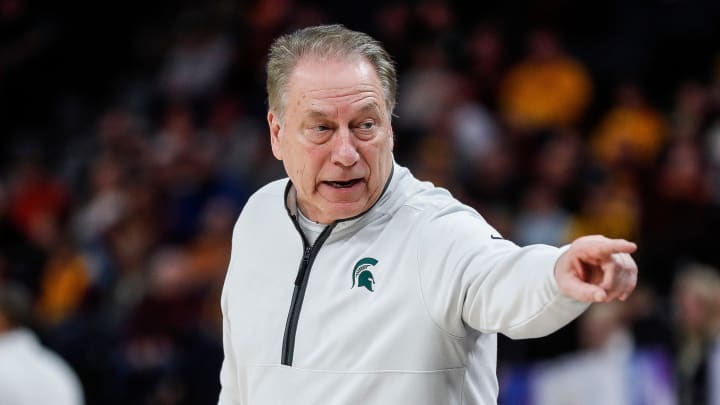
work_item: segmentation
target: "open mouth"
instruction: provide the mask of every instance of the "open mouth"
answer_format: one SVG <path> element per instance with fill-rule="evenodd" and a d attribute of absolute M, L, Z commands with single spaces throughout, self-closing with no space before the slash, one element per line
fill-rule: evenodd
<path fill-rule="evenodd" d="M 325 183 L 335 188 L 348 188 L 353 186 L 361 181 L 361 179 L 351 179 L 353 180 L 343 181 L 326 181 Z"/>

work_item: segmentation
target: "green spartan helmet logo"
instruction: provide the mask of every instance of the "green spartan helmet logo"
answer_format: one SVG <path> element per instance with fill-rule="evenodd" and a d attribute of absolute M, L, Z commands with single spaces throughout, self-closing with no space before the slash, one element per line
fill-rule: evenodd
<path fill-rule="evenodd" d="M 373 284 L 375 284 L 375 280 L 373 275 L 370 269 L 375 266 L 379 262 L 375 259 L 371 258 L 363 258 L 356 263 L 353 269 L 353 283 L 351 289 L 357 285 L 357 287 L 364 287 L 369 291 L 373 292 Z"/>

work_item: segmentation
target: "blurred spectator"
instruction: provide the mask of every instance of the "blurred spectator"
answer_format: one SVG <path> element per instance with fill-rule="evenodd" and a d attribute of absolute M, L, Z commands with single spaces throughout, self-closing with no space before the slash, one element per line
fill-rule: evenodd
<path fill-rule="evenodd" d="M 198 148 L 198 137 L 196 125 L 197 118 L 190 107 L 187 103 L 178 102 L 169 104 L 163 111 L 162 124 L 159 131 L 154 135 L 152 149 L 153 161 L 158 165 L 160 169 L 171 170 L 174 164 L 183 159 L 196 160 L 200 164 L 204 156 L 198 155 L 202 150 Z M 171 176 L 172 172 L 167 174 Z"/>
<path fill-rule="evenodd" d="M 520 211 L 517 215 L 512 235 L 514 240 L 521 246 L 540 243 L 558 246 L 568 243 L 568 229 L 570 221 L 570 214 L 561 207 L 557 193 L 550 187 L 540 182 L 528 187 L 521 204 Z"/>
<path fill-rule="evenodd" d="M 480 24 L 473 27 L 466 44 L 466 52 L 468 61 L 467 74 L 477 94 L 479 99 L 488 105 L 495 106 L 495 99 L 502 76 L 505 62 L 505 46 L 501 36 L 496 26 L 489 24 Z"/>
<path fill-rule="evenodd" d="M 448 1 L 444 0 L 421 0 L 415 6 L 414 10 L 416 18 L 420 27 L 421 32 L 425 35 L 433 37 L 451 32 L 455 25 L 455 14 Z"/>
<path fill-rule="evenodd" d="M 147 262 L 159 242 L 160 224 L 151 216 L 153 211 L 144 213 L 136 212 L 124 218 L 111 229 L 106 236 L 102 254 L 106 254 L 109 258 L 112 281 L 111 287 L 112 303 L 112 309 L 116 316 L 122 315 L 138 302 L 145 293 L 148 287 Z M 138 192 L 143 193 L 144 189 L 140 188 Z"/>
<path fill-rule="evenodd" d="M 179 18 L 181 26 L 177 41 L 166 57 L 165 65 L 160 75 L 159 81 L 166 95 L 172 100 L 194 100 L 206 97 L 218 90 L 230 65 L 233 56 L 231 43 L 223 34 L 214 31 L 205 17 L 200 11 L 195 10 L 184 15 Z"/>
<path fill-rule="evenodd" d="M 538 379 L 538 404 L 586 404 L 597 403 L 658 405 L 663 404 L 676 404 L 669 355 L 665 352 L 636 347 L 629 331 L 622 304 L 594 305 L 580 321 L 580 340 L 585 352 L 560 364 L 559 368 Z"/>
<path fill-rule="evenodd" d="M 500 129 L 494 117 L 484 105 L 478 102 L 471 82 L 458 75 L 456 89 L 452 103 L 447 106 L 446 116 L 456 152 L 459 159 L 458 166 L 463 170 L 473 165 L 475 161 L 484 159 L 491 153 L 501 134 Z"/>
<path fill-rule="evenodd" d="M 8 192 L 4 184 L 0 183 L 0 281 L 5 279 L 14 281 L 21 284 L 35 294 L 39 288 L 41 274 L 46 258 L 46 253 L 39 247 L 30 241 L 11 217 Z"/>
<path fill-rule="evenodd" d="M 452 190 L 456 189 L 454 172 L 455 152 L 450 135 L 446 126 L 447 121 L 443 120 L 439 120 L 428 135 L 421 139 L 414 154 L 416 158 L 415 163 L 418 178 L 429 181 L 438 186 Z"/>
<path fill-rule="evenodd" d="M 250 187 L 250 183 L 254 183 L 257 169 L 261 164 L 263 158 L 262 147 L 265 141 L 264 122 L 258 122 L 248 115 L 243 106 L 235 98 L 225 97 L 219 99 L 212 105 L 207 125 L 200 135 L 200 141 L 207 157 L 214 165 L 218 171 L 217 175 L 229 177 L 239 187 Z M 245 191 L 248 195 L 254 189 Z"/>
<path fill-rule="evenodd" d="M 474 160 L 471 165 L 457 173 L 458 179 L 463 188 L 456 193 L 461 198 L 479 211 L 483 212 L 483 216 L 490 223 L 503 235 L 510 235 L 512 231 L 512 206 L 508 203 L 516 201 L 516 194 L 519 190 L 517 180 L 517 159 L 511 146 L 502 139 L 491 145 L 484 157 Z"/>
<path fill-rule="evenodd" d="M 31 299 L 20 286 L 0 282 L 0 403 L 11 405 L 36 405 L 41 404 L 80 405 L 84 403 L 81 385 L 76 375 L 61 357 L 42 346 L 33 332 L 28 328 L 31 317 Z"/>
<path fill-rule="evenodd" d="M 220 163 L 213 153 L 218 151 L 205 146 L 196 127 L 195 117 L 187 106 L 181 105 L 169 106 L 165 114 L 165 123 L 155 138 L 154 159 L 157 179 L 165 197 L 164 220 L 169 239 L 176 242 L 186 242 L 197 232 L 201 214 L 207 202 L 216 197 L 222 197 L 234 203 L 239 211 L 249 194 L 249 190 L 243 189 L 244 185 L 231 176 L 226 176 L 215 167 Z"/>
<path fill-rule="evenodd" d="M 472 195 L 479 200 L 484 200 L 488 202 L 508 201 L 512 201 L 512 194 L 516 179 L 517 163 L 514 149 L 505 140 L 499 140 L 497 143 L 489 144 L 486 153 L 482 158 L 474 159 L 471 166 L 465 171 L 458 174 L 466 181 L 465 186 Z"/>
<path fill-rule="evenodd" d="M 720 346 L 720 274 L 717 269 L 703 265 L 691 264 L 682 269 L 678 275 L 673 288 L 673 300 L 676 312 L 677 330 L 676 369 L 679 401 L 679 405 L 710 405 L 720 403 L 716 387 L 720 384 L 719 364 L 713 362 L 718 361 L 717 351 Z"/>
<path fill-rule="evenodd" d="M 689 139 L 678 139 L 670 144 L 667 153 L 659 170 L 658 182 L 657 186 L 664 200 L 702 204 L 709 200 L 709 194 L 707 188 L 707 184 L 704 180 L 705 172 L 705 167 L 702 154 L 696 141 Z"/>
<path fill-rule="evenodd" d="M 452 98 L 457 84 L 455 77 L 448 67 L 447 54 L 438 42 L 413 45 L 412 54 L 412 69 L 401 76 L 400 88 L 403 89 L 399 94 L 397 109 L 397 122 L 403 138 L 410 141 L 424 137 L 430 128 L 438 124 L 445 107 Z"/>
<path fill-rule="evenodd" d="M 162 248 L 153 256 L 149 271 L 149 281 L 147 293 L 131 311 L 123 330 L 123 339 L 119 351 L 123 403 L 210 403 L 217 398 L 219 382 L 212 372 L 218 369 L 222 360 L 222 350 L 219 343 L 201 328 L 200 317 L 205 289 L 191 278 L 187 254 L 182 250 L 171 248 Z"/>
<path fill-rule="evenodd" d="M 53 175 L 49 173 L 47 168 L 34 156 L 21 157 L 15 165 L 9 179 L 8 195 L 9 215 L 17 230 L 21 232 L 22 236 L 20 240 L 11 242 L 11 245 L 15 245 L 24 250 L 23 254 L 34 253 L 36 256 L 24 261 L 24 266 L 16 269 L 10 269 L 12 279 L 20 282 L 29 288 L 33 296 L 37 295 L 40 288 L 44 263 L 56 242 L 61 236 L 65 220 L 70 208 L 69 192 L 61 181 Z M 14 252 L 9 252 L 10 257 L 14 256 Z"/>
<path fill-rule="evenodd" d="M 714 231 L 720 224 L 720 207 L 712 203 L 707 186 L 705 165 L 702 161 L 702 155 L 696 142 L 688 139 L 678 139 L 671 143 L 662 154 L 654 176 L 647 182 L 648 190 L 644 194 L 643 229 L 644 243 L 648 246 L 643 254 L 645 265 L 654 270 L 648 279 L 662 292 L 668 292 L 677 266 L 688 260 L 705 262 L 716 266 L 720 265 L 720 253 L 714 240 Z"/>
<path fill-rule="evenodd" d="M 709 123 L 710 99 L 710 95 L 708 89 L 699 83 L 693 82 L 685 82 L 680 87 L 676 96 L 674 108 L 670 115 L 671 119 L 671 133 L 673 138 L 684 138 L 697 139 L 706 128 Z"/>
<path fill-rule="evenodd" d="M 42 246 L 53 236 L 49 234 L 66 213 L 69 206 L 69 193 L 61 181 L 50 174 L 47 168 L 34 158 L 29 157 L 20 160 L 15 166 L 10 178 L 9 189 L 9 201 L 12 218 L 29 239 Z"/>
<path fill-rule="evenodd" d="M 571 129 L 564 129 L 551 132 L 537 139 L 536 145 L 532 145 L 526 153 L 527 174 L 534 180 L 544 183 L 556 193 L 561 202 L 577 184 L 579 175 L 582 168 L 582 160 L 585 156 L 583 145 L 578 132 Z"/>
<path fill-rule="evenodd" d="M 616 105 L 604 116 L 593 135 L 592 144 L 593 151 L 597 159 L 604 164 L 612 166 L 628 164 L 632 167 L 638 166 L 644 167 L 653 162 L 662 148 L 665 137 L 665 124 L 662 115 L 649 105 L 638 86 L 631 84 L 627 84 L 620 87 L 617 91 Z"/>
<path fill-rule="evenodd" d="M 62 322 L 74 313 L 83 302 L 91 283 L 91 277 L 89 264 L 84 256 L 74 249 L 68 241 L 58 241 L 52 251 L 43 275 L 37 310 L 40 318 L 46 326 L 53 327 Z"/>
<path fill-rule="evenodd" d="M 407 49 L 408 38 L 412 33 L 410 29 L 411 15 L 410 6 L 405 2 L 401 0 L 384 2 L 380 7 L 375 17 L 375 22 L 377 33 L 377 37 L 388 51 L 394 58 L 398 66 L 404 66 L 409 62 Z"/>
<path fill-rule="evenodd" d="M 676 404 L 669 354 L 659 349 L 638 347 L 634 343 L 628 325 L 623 303 L 612 303 L 592 306 L 580 319 L 580 332 L 581 352 L 535 365 L 528 371 L 506 375 L 507 384 L 505 397 L 499 402 L 505 405 L 517 404 L 590 405 L 671 405 Z M 518 395 L 518 388 L 525 392 L 524 396 Z"/>
<path fill-rule="evenodd" d="M 233 225 L 237 216 L 237 207 L 230 201 L 222 199 L 215 199 L 208 202 L 201 216 L 201 226 L 197 234 L 188 247 L 189 272 L 188 277 L 200 285 L 209 286 L 213 284 L 220 284 L 224 279 L 230 257 L 230 242 L 232 235 Z"/>
<path fill-rule="evenodd" d="M 89 180 L 91 193 L 88 203 L 77 209 L 74 221 L 75 235 L 82 244 L 91 244 L 103 236 L 106 232 L 126 215 L 128 200 L 128 196 L 123 187 L 124 175 L 121 165 L 114 159 L 106 155 L 97 157 L 90 166 Z"/>
<path fill-rule="evenodd" d="M 531 131 L 555 127 L 572 126 L 578 123 L 591 99 L 592 91 L 591 79 L 582 64 L 565 53 L 559 41 L 551 31 L 541 29 L 533 32 L 528 39 L 528 51 L 524 59 L 509 70 L 502 81 L 499 96 L 499 104 L 502 116 L 511 126 L 522 131 Z"/>
<path fill-rule="evenodd" d="M 608 175 L 608 178 L 589 181 L 584 190 L 580 208 L 571 218 L 568 233 L 567 240 L 573 240 L 579 235 L 602 233 L 617 238 L 633 239 L 639 231 L 640 223 L 641 206 L 636 185 L 629 179 L 618 176 L 615 180 Z"/>
<path fill-rule="evenodd" d="M 146 141 L 145 136 L 142 117 L 122 108 L 111 108 L 101 114 L 97 122 L 97 140 L 99 144 L 92 150 L 88 151 L 89 155 L 84 157 L 96 157 L 103 154 L 107 154 L 109 159 L 122 164 L 130 171 L 136 166 L 147 162 L 150 149 Z"/>
<path fill-rule="evenodd" d="M 215 199 L 207 204 L 202 215 L 202 227 L 196 236 L 188 245 L 186 250 L 188 259 L 188 277 L 192 283 L 206 291 L 201 307 L 198 321 L 206 332 L 220 340 L 222 339 L 222 315 L 217 303 L 220 298 L 222 287 L 230 256 L 230 244 L 234 223 L 237 216 L 237 208 L 232 202 L 221 199 Z"/>

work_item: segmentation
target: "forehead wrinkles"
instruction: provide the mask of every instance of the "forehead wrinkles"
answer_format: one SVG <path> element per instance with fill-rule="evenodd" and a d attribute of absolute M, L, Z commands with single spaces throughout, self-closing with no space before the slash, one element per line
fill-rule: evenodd
<path fill-rule="evenodd" d="M 303 95 L 312 97 L 332 99 L 347 97 L 351 97 L 355 95 L 362 95 L 378 97 L 381 97 L 380 89 L 376 86 L 368 84 L 359 84 L 352 86 L 338 87 L 315 89 L 309 89 L 301 90 Z"/>
<path fill-rule="evenodd" d="M 371 110 L 381 110 L 379 103 L 380 99 L 376 93 L 368 91 L 365 92 L 355 93 L 343 95 L 327 95 L 320 93 L 309 92 L 303 95 L 306 107 L 303 109 L 326 114 L 344 112 L 356 113 Z"/>
<path fill-rule="evenodd" d="M 387 108 L 383 88 L 371 64 L 363 59 L 316 59 L 310 58 L 301 60 L 295 67 L 289 78 L 286 94 L 287 107 L 292 109 L 307 110 L 311 104 L 313 107 L 324 105 L 328 108 L 337 109 L 340 104 L 352 104 L 372 99 L 379 109 Z"/>

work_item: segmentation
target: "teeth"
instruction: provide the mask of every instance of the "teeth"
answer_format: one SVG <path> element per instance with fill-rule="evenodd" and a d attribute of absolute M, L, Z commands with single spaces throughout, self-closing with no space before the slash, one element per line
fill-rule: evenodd
<path fill-rule="evenodd" d="M 330 185 L 336 188 L 344 188 L 349 187 L 355 184 L 357 180 L 350 180 L 348 181 L 333 181 L 329 182 Z"/>

